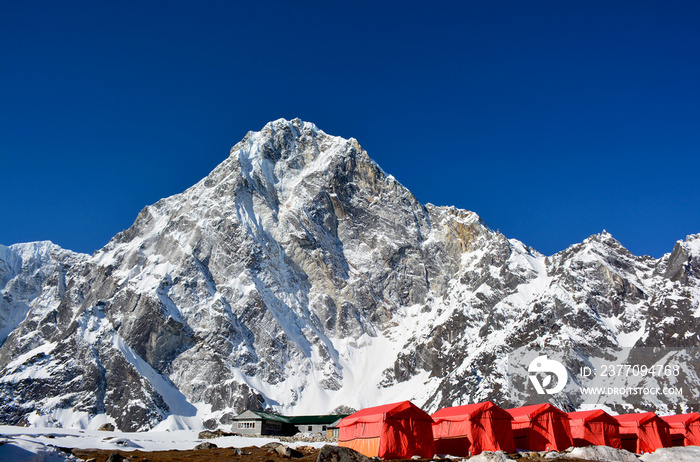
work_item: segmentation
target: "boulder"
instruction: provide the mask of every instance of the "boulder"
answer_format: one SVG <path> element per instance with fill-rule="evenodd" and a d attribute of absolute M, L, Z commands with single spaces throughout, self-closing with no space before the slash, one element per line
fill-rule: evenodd
<path fill-rule="evenodd" d="M 371 459 L 356 451 L 350 448 L 330 445 L 327 445 L 322 448 L 317 457 L 316 462 L 371 462 Z"/>
<path fill-rule="evenodd" d="M 611 462 L 638 462 L 639 460 L 635 454 L 623 449 L 617 449 L 606 446 L 588 446 L 575 448 L 567 454 L 567 458 L 586 459 L 584 460 Z"/>
<path fill-rule="evenodd" d="M 213 443 L 206 441 L 207 442 L 200 443 L 192 449 L 197 450 L 204 450 L 215 449 L 219 447 Z"/>
<path fill-rule="evenodd" d="M 682 447 L 661 448 L 652 453 L 645 454 L 639 457 L 639 460 L 646 462 L 687 462 L 700 460 L 700 447 L 696 446 L 686 446 Z"/>
<path fill-rule="evenodd" d="M 207 430 L 201 431 L 198 435 L 198 439 L 210 439 L 229 436 L 238 436 L 237 433 L 228 432 L 218 429 L 216 430 Z"/>
<path fill-rule="evenodd" d="M 106 460 L 106 462 L 121 462 L 127 459 L 119 453 L 111 453 Z"/>
<path fill-rule="evenodd" d="M 484 451 L 477 455 L 470 458 L 469 461 L 478 462 L 506 462 L 511 460 L 501 451 L 494 452 L 490 451 Z"/>
<path fill-rule="evenodd" d="M 289 447 L 281 443 L 272 442 L 262 446 L 269 448 L 269 452 L 275 452 L 283 457 L 290 458 L 299 458 L 303 457 L 303 454 L 295 449 Z"/>

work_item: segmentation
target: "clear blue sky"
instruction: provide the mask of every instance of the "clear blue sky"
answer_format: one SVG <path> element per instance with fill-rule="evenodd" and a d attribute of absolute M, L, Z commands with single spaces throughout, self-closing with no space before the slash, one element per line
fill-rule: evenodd
<path fill-rule="evenodd" d="M 477 212 L 492 228 L 550 255 L 605 229 L 635 254 L 658 256 L 671 251 L 675 241 L 700 230 L 700 1 L 584 1 L 346 2 L 123 1 L 115 2 L 2 0 L 0 12 L 0 244 L 48 239 L 68 249 L 90 253 L 131 224 L 142 207 L 192 186 L 228 156 L 229 149 L 250 130 L 259 130 L 266 122 L 282 117 L 311 121 L 330 134 L 356 138 L 374 159 L 425 203 L 452 205 Z"/>

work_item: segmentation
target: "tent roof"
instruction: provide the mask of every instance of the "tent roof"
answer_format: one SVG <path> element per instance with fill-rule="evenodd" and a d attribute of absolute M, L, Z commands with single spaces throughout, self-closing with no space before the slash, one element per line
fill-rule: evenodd
<path fill-rule="evenodd" d="M 339 424 L 339 426 L 351 425 L 357 422 L 375 422 L 383 420 L 387 418 L 405 418 L 409 417 L 416 420 L 426 420 L 432 422 L 432 418 L 426 413 L 409 401 L 400 402 L 373 407 L 360 410 L 343 419 Z"/>
<path fill-rule="evenodd" d="M 515 420 L 519 420 L 521 421 L 530 419 L 534 416 L 547 412 L 554 412 L 566 417 L 566 413 L 554 406 L 548 403 L 542 403 L 544 404 L 539 404 L 515 408 L 507 409 L 506 410 Z"/>
<path fill-rule="evenodd" d="M 634 413 L 618 415 L 613 417 L 621 424 L 627 424 L 629 425 L 635 423 L 641 425 L 646 423 L 651 420 L 659 417 L 653 412 L 644 412 L 642 413 Z"/>
<path fill-rule="evenodd" d="M 473 416 L 477 416 L 489 410 L 494 409 L 505 414 L 505 411 L 490 401 L 485 401 L 485 402 L 453 407 L 442 408 L 430 416 L 437 422 L 439 420 L 461 420 Z"/>
<path fill-rule="evenodd" d="M 691 413 L 665 416 L 661 416 L 661 419 L 669 423 L 682 423 L 686 425 L 694 422 L 700 420 L 700 414 L 696 412 Z"/>
<path fill-rule="evenodd" d="M 610 415 L 606 412 L 600 409 L 596 409 L 594 410 L 571 412 L 567 413 L 568 417 L 573 420 L 577 420 L 590 421 L 596 419 L 602 418 L 610 421 L 616 423 L 617 421 Z"/>

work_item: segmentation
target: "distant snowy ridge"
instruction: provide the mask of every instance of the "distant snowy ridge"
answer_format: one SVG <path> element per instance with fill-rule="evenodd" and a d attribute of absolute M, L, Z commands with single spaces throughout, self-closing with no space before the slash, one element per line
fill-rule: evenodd
<path fill-rule="evenodd" d="M 279 119 L 246 136 L 208 176 L 189 189 L 144 208 L 131 226 L 91 256 L 71 252 L 47 242 L 0 247 L 0 422 L 8 424 L 54 425 L 90 427 L 110 420 L 121 430 L 147 429 L 163 425 L 179 428 L 226 425 L 241 410 L 270 408 L 288 414 L 328 413 L 341 406 L 357 408 L 410 399 L 427 411 L 462 402 L 490 399 L 504 405 L 508 402 L 506 365 L 509 351 L 548 344 L 566 352 L 571 366 L 585 356 L 597 357 L 607 348 L 652 345 L 697 347 L 700 312 L 700 235 L 689 236 L 660 259 L 634 256 L 605 231 L 550 257 L 488 228 L 474 212 L 419 203 L 409 191 L 372 161 L 356 140 L 331 136 L 306 121 Z M 629 406 L 677 410 L 679 402 L 630 398 Z M 573 407 L 580 405 L 572 395 L 560 405 Z"/>

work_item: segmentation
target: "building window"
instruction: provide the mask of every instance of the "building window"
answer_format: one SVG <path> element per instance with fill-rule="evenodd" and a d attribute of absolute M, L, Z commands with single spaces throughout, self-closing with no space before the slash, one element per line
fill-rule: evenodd
<path fill-rule="evenodd" d="M 309 432 L 313 431 L 313 427 L 312 426 L 308 426 L 308 430 Z"/>
<path fill-rule="evenodd" d="M 255 423 L 253 422 L 239 422 L 238 424 L 238 428 L 241 429 L 251 429 L 255 428 Z"/>

